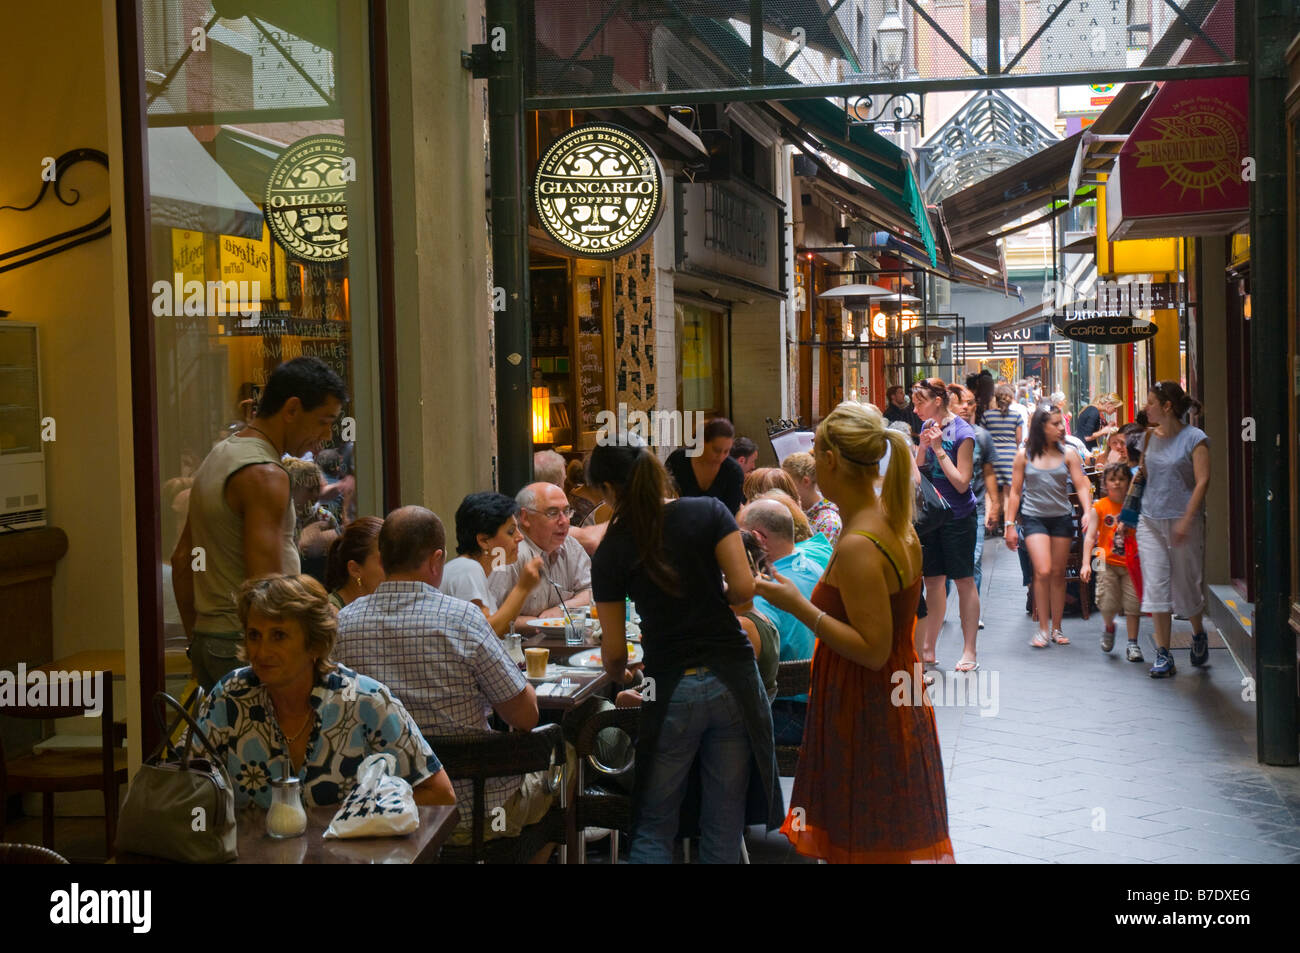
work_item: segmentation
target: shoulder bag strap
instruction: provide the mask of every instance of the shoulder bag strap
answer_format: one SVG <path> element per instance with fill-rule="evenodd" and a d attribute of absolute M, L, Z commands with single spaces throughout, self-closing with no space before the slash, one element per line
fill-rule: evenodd
<path fill-rule="evenodd" d="M 215 768 L 220 771 L 228 787 L 233 790 L 224 762 L 194 718 L 176 699 L 165 692 L 156 693 L 153 700 L 155 713 L 164 725 L 166 720 L 164 713 L 166 707 L 172 707 L 188 725 L 190 729 L 184 752 L 179 756 L 182 770 L 188 770 L 190 761 L 189 755 L 195 738 L 199 741 L 208 754 Z M 175 749 L 168 745 L 169 749 L 175 753 Z"/>
<path fill-rule="evenodd" d="M 1145 458 L 1147 450 L 1153 431 L 1148 429 L 1144 437 L 1141 456 L 1139 466 L 1139 471 L 1144 484 L 1147 478 L 1147 473 L 1145 465 Z"/>

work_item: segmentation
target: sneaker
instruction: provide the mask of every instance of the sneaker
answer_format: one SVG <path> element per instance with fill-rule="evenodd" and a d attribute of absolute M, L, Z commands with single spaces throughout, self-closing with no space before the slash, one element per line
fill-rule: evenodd
<path fill-rule="evenodd" d="M 1199 667 L 1205 665 L 1209 658 L 1208 651 L 1208 637 L 1206 633 L 1202 632 L 1193 635 L 1190 660 L 1193 667 Z"/>
<path fill-rule="evenodd" d="M 985 627 L 984 619 L 980 618 L 978 624 L 978 629 L 983 630 Z"/>
<path fill-rule="evenodd" d="M 1102 650 L 1108 653 L 1112 651 L 1115 639 L 1115 628 L 1112 626 L 1104 629 L 1100 642 Z"/>
<path fill-rule="evenodd" d="M 1162 678 L 1171 676 L 1177 673 L 1173 657 L 1169 649 L 1161 648 L 1157 648 L 1157 655 L 1155 663 L 1149 671 L 1150 676 L 1154 678 Z"/>
<path fill-rule="evenodd" d="M 1137 641 L 1128 641 L 1126 651 L 1126 657 L 1129 662 L 1144 662 L 1144 656 Z"/>

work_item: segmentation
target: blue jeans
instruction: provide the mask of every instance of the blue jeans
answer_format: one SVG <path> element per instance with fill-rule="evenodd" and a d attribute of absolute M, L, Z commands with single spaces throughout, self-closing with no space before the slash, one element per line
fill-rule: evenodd
<path fill-rule="evenodd" d="M 672 695 L 658 741 L 629 854 L 629 863 L 671 863 L 681 806 L 692 765 L 699 754 L 701 785 L 700 842 L 698 856 L 700 863 L 738 863 L 744 827 L 746 801 L 752 753 L 740 705 L 726 686 L 712 672 L 683 676 Z"/>
<path fill-rule="evenodd" d="M 982 555 L 985 539 L 986 501 L 980 498 L 977 506 L 976 515 L 976 536 L 974 552 L 974 578 L 977 591 L 982 591 Z M 953 582 L 950 577 L 946 582 L 945 591 L 950 598 L 953 590 Z"/>
<path fill-rule="evenodd" d="M 777 699 L 771 705 L 774 733 L 774 741 L 776 745 L 790 745 L 797 746 L 802 744 L 808 703 L 789 699 Z"/>

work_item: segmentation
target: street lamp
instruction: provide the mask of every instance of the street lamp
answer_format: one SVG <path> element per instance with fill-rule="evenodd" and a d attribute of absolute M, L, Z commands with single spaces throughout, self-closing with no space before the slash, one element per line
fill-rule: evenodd
<path fill-rule="evenodd" d="M 881 64 L 891 75 L 896 75 L 902 63 L 906 34 L 906 27 L 898 12 L 896 1 L 887 10 L 876 28 Z"/>

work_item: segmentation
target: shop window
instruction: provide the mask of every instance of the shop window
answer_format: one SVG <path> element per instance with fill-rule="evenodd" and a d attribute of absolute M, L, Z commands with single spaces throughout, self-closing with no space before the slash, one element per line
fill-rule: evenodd
<path fill-rule="evenodd" d="M 722 342 L 725 314 L 687 302 L 679 302 L 674 305 L 680 333 L 679 365 L 681 381 L 679 407 L 683 412 L 701 410 L 708 417 L 726 415 Z"/>
<path fill-rule="evenodd" d="M 380 420 L 376 399 L 377 331 L 373 229 L 368 209 L 375 190 L 371 162 L 370 62 L 365 5 L 309 0 L 260 5 L 256 16 L 218 16 L 205 5 L 145 4 L 143 9 L 148 109 L 150 280 L 156 336 L 159 473 L 162 483 L 164 561 L 170 554 L 185 523 L 188 482 L 211 448 L 252 420 L 266 380 L 280 363 L 300 355 L 320 358 L 344 380 L 348 396 L 329 442 L 307 458 L 320 470 L 321 500 L 299 506 L 299 528 L 322 519 L 341 526 L 357 516 L 379 512 Z M 303 570 L 323 577 L 325 535 L 307 534 Z M 164 582 L 169 622 L 176 623 L 169 582 Z"/>

